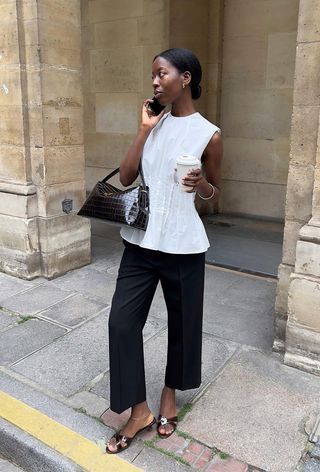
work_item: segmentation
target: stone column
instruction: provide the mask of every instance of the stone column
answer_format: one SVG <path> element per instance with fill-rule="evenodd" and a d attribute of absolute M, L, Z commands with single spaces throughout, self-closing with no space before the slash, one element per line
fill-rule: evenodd
<path fill-rule="evenodd" d="M 284 363 L 320 375 L 320 128 L 318 128 L 318 140 L 316 156 L 316 164 L 314 170 L 314 180 L 312 206 L 312 217 L 308 223 L 301 228 L 297 244 L 295 267 L 290 279 L 288 306 L 288 318 L 286 330 L 285 352 Z M 317 46 L 320 52 L 320 39 Z M 320 53 L 317 60 L 320 64 Z"/>
<path fill-rule="evenodd" d="M 285 232 L 283 259 L 279 269 L 279 280 L 276 304 L 275 335 L 274 350 L 285 350 L 284 363 L 310 371 L 319 373 L 320 363 L 320 255 L 319 166 L 320 162 L 319 153 L 320 67 L 320 6 L 318 0 L 300 0 L 294 91 L 294 96 L 291 135 L 291 150 L 287 192 Z"/>
<path fill-rule="evenodd" d="M 37 197 L 36 188 L 32 181 L 29 149 L 26 145 L 25 124 L 26 124 L 22 84 L 24 72 L 21 63 L 21 52 L 19 42 L 21 35 L 21 31 L 19 27 L 16 1 L 8 1 L 0 3 L 0 117 L 0 256 L 0 270 L 26 278 L 28 274 L 40 275 L 40 254 L 37 224 Z"/>
<path fill-rule="evenodd" d="M 37 0 L 21 1 L 7 0 L 0 5 L 1 37 L 0 69 L 2 73 L 0 100 L 1 113 L 0 158 L 0 261 L 0 270 L 29 280 L 40 275 L 51 278 L 90 262 L 90 223 L 75 214 L 85 198 L 81 68 L 80 51 L 81 47 L 80 0 L 57 1 Z"/>

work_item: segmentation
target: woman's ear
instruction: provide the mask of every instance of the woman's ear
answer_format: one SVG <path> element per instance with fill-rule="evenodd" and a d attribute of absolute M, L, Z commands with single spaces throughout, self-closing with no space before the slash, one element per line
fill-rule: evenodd
<path fill-rule="evenodd" d="M 191 80 L 192 76 L 191 78 L 191 73 L 189 71 L 185 71 L 183 74 L 183 83 L 186 85 L 190 84 Z"/>

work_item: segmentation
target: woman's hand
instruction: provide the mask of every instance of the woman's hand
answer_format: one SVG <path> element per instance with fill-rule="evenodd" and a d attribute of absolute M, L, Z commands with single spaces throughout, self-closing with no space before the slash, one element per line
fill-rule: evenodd
<path fill-rule="evenodd" d="M 141 127 L 147 129 L 153 129 L 161 119 L 165 112 L 165 110 L 164 110 L 158 115 L 154 115 L 152 111 L 149 107 L 148 104 L 153 102 L 153 100 L 151 99 L 145 99 L 143 103 L 141 121 Z"/>
<path fill-rule="evenodd" d="M 127 151 L 125 158 L 120 165 L 120 181 L 122 185 L 127 186 L 131 185 L 137 177 L 138 168 L 145 143 L 151 131 L 156 125 L 164 114 L 164 110 L 157 116 L 153 115 L 147 104 L 153 101 L 149 98 L 143 102 L 141 124 L 137 134 L 134 140 Z"/>
<path fill-rule="evenodd" d="M 221 183 L 221 164 L 223 151 L 221 135 L 217 131 L 212 137 L 203 153 L 204 161 L 205 178 L 202 174 L 201 169 L 192 170 L 183 180 L 183 184 L 191 188 L 186 192 L 198 192 L 198 194 L 206 199 L 211 198 L 214 200 L 218 199 L 220 193 Z"/>
<path fill-rule="evenodd" d="M 190 171 L 184 179 L 182 179 L 182 184 L 188 187 L 190 187 L 191 188 L 185 191 L 189 193 L 190 193 L 198 191 L 198 190 L 201 185 L 205 180 L 202 174 L 201 169 L 192 169 L 194 170 Z"/>

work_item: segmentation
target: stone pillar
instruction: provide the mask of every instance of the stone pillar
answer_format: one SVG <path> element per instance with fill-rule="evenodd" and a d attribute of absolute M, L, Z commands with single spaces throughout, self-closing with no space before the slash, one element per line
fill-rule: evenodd
<path fill-rule="evenodd" d="M 295 268 L 290 279 L 288 306 L 288 318 L 286 330 L 285 352 L 284 363 L 320 375 L 320 128 L 318 128 L 318 140 L 316 156 L 316 164 L 314 170 L 314 180 L 312 206 L 312 217 L 308 223 L 301 228 L 297 242 Z M 318 62 L 320 65 L 320 37 L 318 47 Z"/>
<path fill-rule="evenodd" d="M 320 73 L 320 6 L 318 0 L 300 0 L 294 90 L 293 113 L 292 118 L 290 163 L 288 179 L 283 259 L 279 269 L 279 280 L 276 304 L 275 333 L 274 350 L 285 350 L 284 363 L 313 372 L 319 373 L 320 363 L 320 226 L 319 193 L 320 180 L 319 131 L 320 91 L 319 79 Z"/>
<path fill-rule="evenodd" d="M 17 9 L 15 0 L 0 3 L 0 69 L 1 73 L 0 88 L 0 209 L 0 269 L 14 275 L 25 277 L 29 274 L 39 275 L 40 253 L 37 226 L 37 199 L 36 188 L 32 183 L 29 149 L 26 145 L 24 100 L 22 86 L 24 72 L 21 65 L 21 52 L 19 44 L 21 33 L 19 26 Z M 30 28 L 26 33 L 30 33 Z"/>
<path fill-rule="evenodd" d="M 40 275 L 51 278 L 90 262 L 90 223 L 75 214 L 85 197 L 81 73 L 80 4 L 79 0 L 49 2 L 45 0 L 31 0 L 27 2 L 8 0 L 0 5 L 1 34 L 0 39 L 0 69 L 2 73 L 0 88 L 0 106 L 2 110 L 0 128 L 0 270 L 28 280 Z"/>

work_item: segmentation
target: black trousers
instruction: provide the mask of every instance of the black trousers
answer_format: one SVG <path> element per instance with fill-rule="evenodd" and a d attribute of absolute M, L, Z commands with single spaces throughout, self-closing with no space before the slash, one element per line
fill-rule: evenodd
<path fill-rule="evenodd" d="M 110 383 L 110 409 L 119 413 L 136 404 L 146 400 L 146 392 L 142 332 L 159 280 L 162 287 L 168 313 L 168 338 L 167 361 L 165 376 L 165 386 L 181 390 L 197 388 L 201 382 L 201 357 L 205 253 L 191 254 L 172 254 L 141 248 L 124 240 L 125 248 L 120 265 L 115 292 L 113 297 L 109 321 Z"/>

